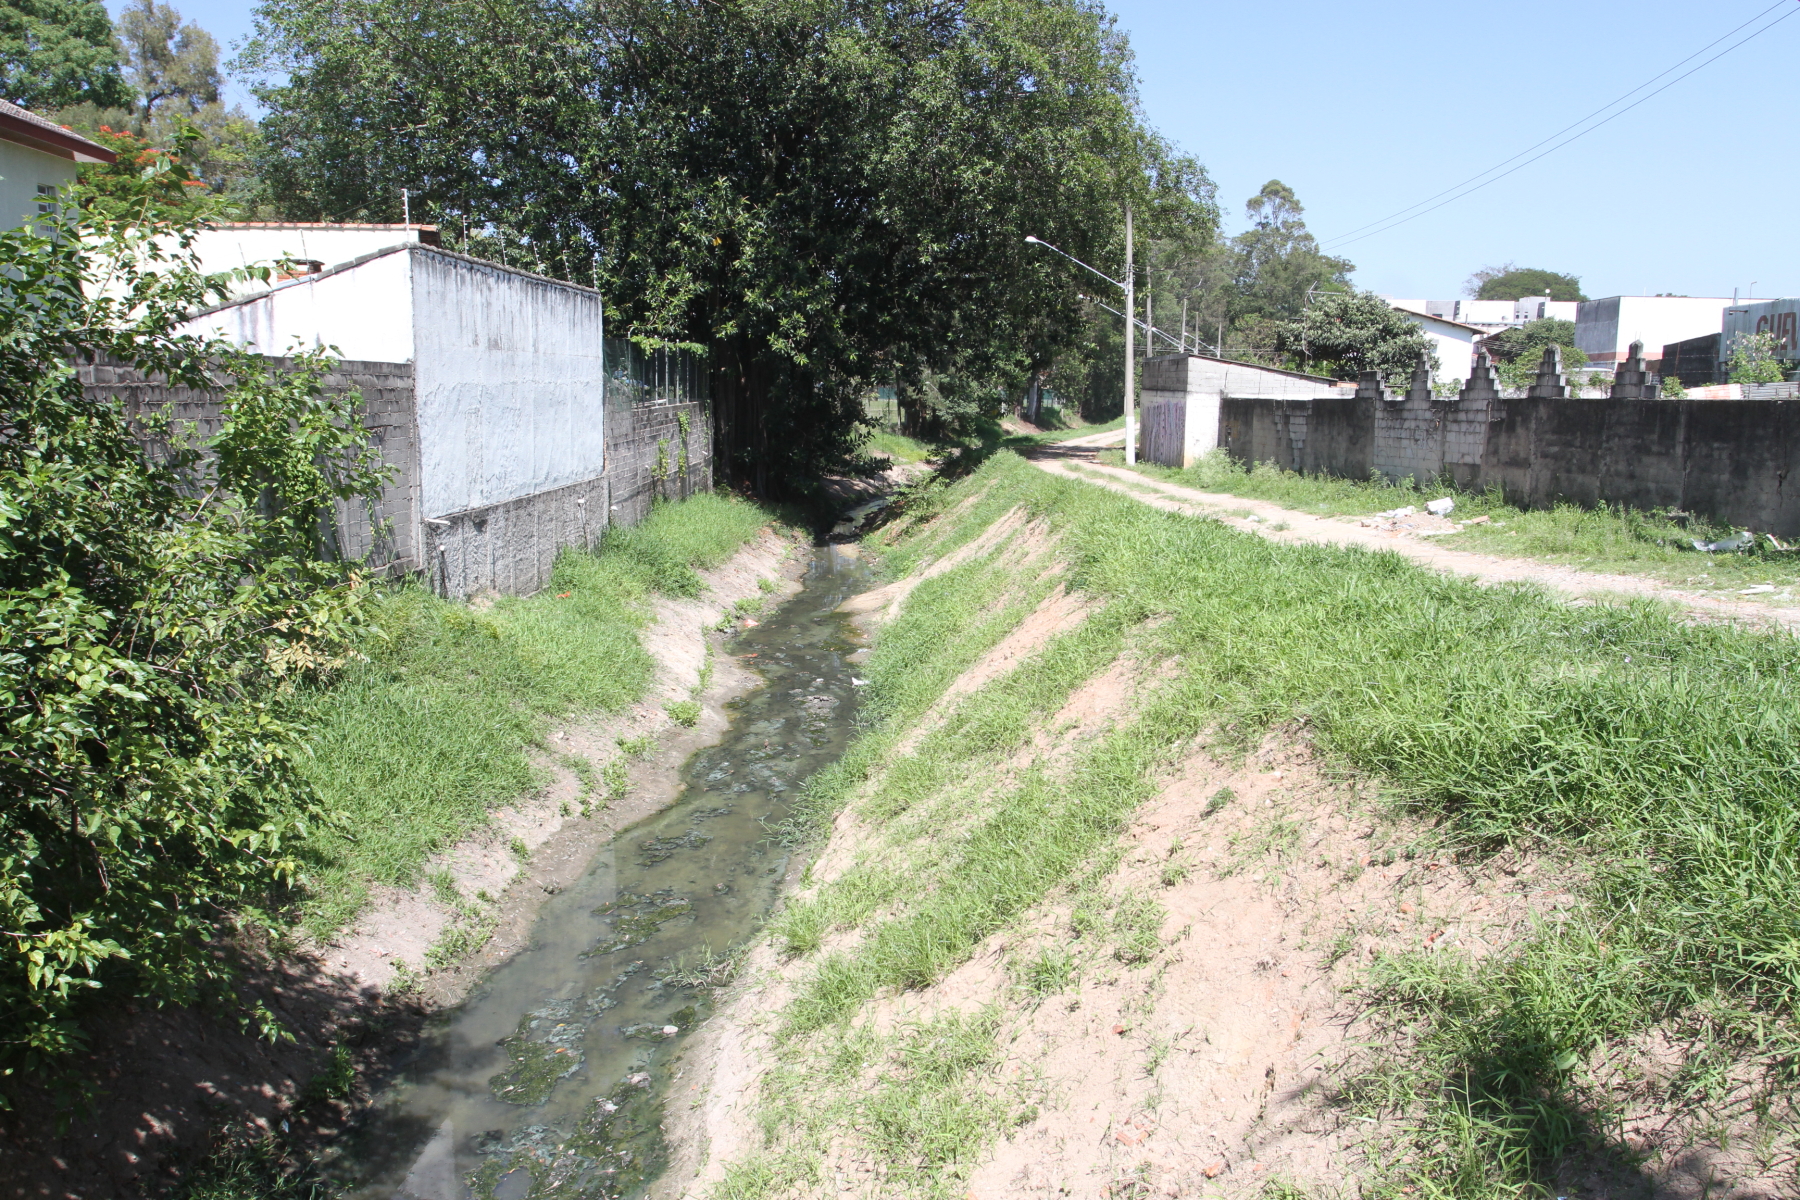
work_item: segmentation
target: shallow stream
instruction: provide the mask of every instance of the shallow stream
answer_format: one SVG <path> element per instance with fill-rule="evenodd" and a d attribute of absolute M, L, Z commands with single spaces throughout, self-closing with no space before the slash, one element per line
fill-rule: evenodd
<path fill-rule="evenodd" d="M 665 1163 L 659 1126 L 673 1068 L 692 1029 L 708 1015 L 707 989 L 670 976 L 702 966 L 745 940 L 773 905 L 789 856 L 770 835 L 806 777 L 839 757 L 849 740 L 855 704 L 852 631 L 836 606 L 868 584 L 863 566 L 827 545 L 817 550 L 801 592 L 736 637 L 730 650 L 766 684 L 729 706 L 731 723 L 721 744 L 696 753 L 683 768 L 683 787 L 673 805 L 617 835 L 577 882 L 544 903 L 528 946 L 489 975 L 463 1004 L 436 1020 L 421 1049 L 342 1147 L 333 1170 L 356 1200 L 613 1200 L 640 1192 Z"/>

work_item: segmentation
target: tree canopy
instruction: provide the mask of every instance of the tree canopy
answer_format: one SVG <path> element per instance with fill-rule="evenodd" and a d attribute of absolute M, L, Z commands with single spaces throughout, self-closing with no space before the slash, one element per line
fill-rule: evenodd
<path fill-rule="evenodd" d="M 1100 7 L 1085 0 L 736 0 L 703 6 L 660 0 L 576 7 L 539 0 L 267 0 L 243 65 L 263 75 L 265 175 L 289 212 L 316 218 L 395 219 L 406 187 L 415 217 L 437 221 L 454 245 L 601 288 L 612 328 L 635 338 L 704 347 L 713 354 L 717 445 L 727 473 L 773 491 L 848 452 L 855 442 L 862 387 L 874 380 L 913 384 L 948 375 L 993 396 L 1083 337 L 1082 294 L 1102 285 L 1065 259 L 1023 240 L 1030 233 L 1100 267 L 1122 268 L 1122 208 L 1134 204 L 1142 236 L 1214 225 L 1210 180 L 1143 126 L 1136 109 L 1129 47 Z"/>
<path fill-rule="evenodd" d="M 115 151 L 122 157 L 119 166 L 92 165 L 82 168 L 83 179 L 105 191 L 160 159 L 178 153 L 193 199 L 224 200 L 226 210 L 243 220 L 273 215 L 254 164 L 259 135 L 254 121 L 238 107 L 227 108 L 219 98 L 223 78 L 216 39 L 171 7 L 151 0 L 138 0 L 119 17 L 119 43 L 124 51 L 124 75 L 136 98 L 123 105 L 86 100 L 44 114 Z"/>
<path fill-rule="evenodd" d="M 125 51 L 126 77 L 137 93 L 138 109 L 147 120 L 167 102 L 173 102 L 191 115 L 220 100 L 222 82 L 217 43 L 209 33 L 192 23 L 183 23 L 179 12 L 169 5 L 150 0 L 135 0 L 120 16 L 118 26 L 119 40 Z"/>
<path fill-rule="evenodd" d="M 1581 292 L 1579 277 L 1535 268 L 1520 268 L 1508 263 L 1500 266 L 1483 268 L 1471 276 L 1466 288 L 1474 298 L 1482 300 L 1518 300 L 1528 296 L 1546 296 L 1555 301 L 1583 301 L 1589 298 Z"/>
<path fill-rule="evenodd" d="M 1279 349 L 1301 361 L 1303 368 L 1350 380 L 1369 370 L 1379 370 L 1389 383 L 1409 379 L 1422 353 L 1431 356 L 1434 375 L 1437 365 L 1428 340 L 1419 326 L 1375 294 L 1355 292 L 1318 294 L 1297 318 L 1282 325 L 1279 331 Z"/>
<path fill-rule="evenodd" d="M 129 103 L 131 91 L 122 74 L 111 22 L 101 0 L 0 0 L 0 97 L 32 109 L 47 109 L 85 102 L 119 106 Z"/>

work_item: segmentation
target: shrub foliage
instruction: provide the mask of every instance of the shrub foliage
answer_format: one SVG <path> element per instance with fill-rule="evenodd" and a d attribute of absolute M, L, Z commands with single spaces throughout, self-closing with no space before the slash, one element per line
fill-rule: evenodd
<path fill-rule="evenodd" d="M 328 670 L 343 657 L 367 589 L 350 565 L 323 559 L 320 532 L 335 500 L 374 493 L 383 474 L 348 397 L 320 395 L 323 357 L 304 358 L 298 375 L 272 377 L 253 356 L 175 330 L 182 315 L 220 293 L 231 277 L 203 275 L 188 248 L 192 231 L 164 225 L 168 161 L 151 164 L 138 194 L 93 195 L 35 226 L 0 233 L 0 382 L 0 967 L 0 1053 L 8 1071 L 52 1065 L 79 1043 L 76 1004 L 96 988 L 184 1003 L 222 994 L 228 967 L 214 949 L 236 921 L 255 918 L 294 874 L 293 845 L 321 816 L 290 760 L 297 738 L 274 703 L 293 681 Z M 134 414 L 82 392 L 76 364 L 104 355 L 189 385 L 227 388 L 222 428 L 205 444 L 158 414 Z"/>

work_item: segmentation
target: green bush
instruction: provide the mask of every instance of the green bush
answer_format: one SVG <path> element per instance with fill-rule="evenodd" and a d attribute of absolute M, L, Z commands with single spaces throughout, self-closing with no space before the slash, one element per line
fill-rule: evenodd
<path fill-rule="evenodd" d="M 769 523 L 764 508 L 727 496 L 703 492 L 679 503 L 660 504 L 638 527 L 610 530 L 596 553 L 568 550 L 557 561 L 549 587 L 531 597 L 501 597 L 485 612 L 435 596 L 415 584 L 387 590 L 368 605 L 372 625 L 356 644 L 360 656 L 325 685 L 297 688 L 288 714 L 310 730 L 300 771 L 339 820 L 316 833 L 304 850 L 306 922 L 314 934 L 324 936 L 355 916 L 373 884 L 412 885 L 426 859 L 486 822 L 490 811 L 530 790 L 537 778 L 526 752 L 547 732 L 550 720 L 576 713 L 616 711 L 642 696 L 654 669 L 636 634 L 649 617 L 652 594 L 693 595 L 701 585 L 696 570 L 718 565 Z M 602 784 L 610 799 L 624 794 L 623 776 L 615 779 L 608 766 Z"/>
<path fill-rule="evenodd" d="M 292 848 L 323 815 L 293 762 L 300 743 L 278 700 L 296 682 L 328 673 L 345 660 L 369 590 L 346 564 L 321 561 L 317 532 L 331 502 L 377 491 L 383 474 L 348 398 L 319 395 L 324 358 L 304 355 L 298 374 L 273 380 L 255 359 L 222 344 L 172 332 L 183 315 L 219 294 L 227 279 L 203 277 L 186 249 L 192 228 L 165 228 L 154 194 L 135 205 L 111 200 L 0 234 L 0 390 L 0 924 L 0 1054 L 11 1069 L 53 1066 L 78 1044 L 75 1002 L 96 988 L 184 1003 L 225 994 L 226 968 L 213 943 L 238 920 L 252 920 L 298 869 Z M 115 402 L 85 397 L 74 363 L 110 354 L 189 387 L 228 381 L 222 427 L 204 448 L 153 415 L 147 422 L 172 448 L 160 461 L 146 454 L 133 423 Z"/>

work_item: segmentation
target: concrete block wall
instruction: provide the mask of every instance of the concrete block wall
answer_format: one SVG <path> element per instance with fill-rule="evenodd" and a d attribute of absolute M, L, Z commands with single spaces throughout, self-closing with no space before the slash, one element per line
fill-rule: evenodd
<path fill-rule="evenodd" d="M 1492 383 L 1492 371 L 1481 367 L 1454 399 L 1434 399 L 1418 385 L 1397 396 L 1371 373 L 1351 400 L 1327 395 L 1313 400 L 1226 396 L 1221 403 L 1220 443 L 1235 459 L 1272 463 L 1291 470 L 1366 479 L 1372 468 L 1393 479 L 1410 476 L 1423 482 L 1446 475 L 1470 491 L 1498 487 L 1511 504 L 1540 509 L 1560 503 L 1678 509 L 1784 537 L 1800 537 L 1800 483 L 1789 489 L 1788 480 L 1800 480 L 1800 400 L 1783 398 L 1732 401 L 1672 400 L 1626 396 L 1598 399 L 1552 394 L 1502 397 Z M 1557 392 L 1556 384 L 1530 389 Z"/>
<path fill-rule="evenodd" d="M 606 448 L 603 470 L 593 477 L 460 512 L 428 517 L 420 509 L 421 469 L 411 364 L 342 361 L 323 381 L 327 392 L 356 390 L 362 394 L 364 419 L 394 474 L 376 506 L 340 504 L 336 532 L 343 554 L 395 574 L 416 574 L 439 594 L 460 598 L 487 591 L 526 595 L 549 585 L 557 553 L 572 546 L 598 546 L 609 524 L 633 525 L 644 518 L 657 498 L 678 499 L 712 487 L 711 422 L 703 404 L 608 404 L 604 412 Z M 195 439 L 211 438 L 220 429 L 222 390 L 173 387 L 121 363 L 97 363 L 78 368 L 86 393 L 116 401 L 132 416 L 168 409 L 176 421 L 191 425 Z M 145 435 L 144 443 L 154 456 L 168 453 L 167 444 Z M 291 369 L 291 359 L 267 359 L 279 369 Z M 684 443 L 687 467 L 681 470 Z"/>
<path fill-rule="evenodd" d="M 1412 478 L 1424 482 L 1447 474 L 1461 486 L 1471 486 L 1480 473 L 1492 411 L 1501 398 L 1494 370 L 1483 354 L 1478 356 L 1469 378 L 1456 396 L 1441 397 L 1434 394 L 1428 363 L 1416 367 L 1406 392 L 1397 395 L 1380 386 L 1372 371 L 1359 383 L 1357 398 L 1372 405 L 1375 429 L 1370 467 L 1390 479 Z"/>
<path fill-rule="evenodd" d="M 605 409 L 606 454 L 602 473 L 585 480 L 495 504 L 425 520 L 425 536 L 430 552 L 426 578 L 442 594 L 459 598 L 486 591 L 525 595 L 549 586 L 556 556 L 567 546 L 598 547 L 608 527 L 636 525 L 659 499 L 680 499 L 711 488 L 712 453 L 709 417 L 701 403 L 649 404 L 609 401 Z M 685 439 L 687 470 L 681 473 L 681 449 Z"/>
<path fill-rule="evenodd" d="M 339 550 L 345 558 L 366 559 L 371 566 L 401 573 L 421 570 L 417 514 L 419 479 L 418 437 L 414 409 L 412 364 L 340 360 L 321 382 L 328 395 L 356 391 L 363 397 L 362 417 L 385 461 L 395 469 L 377 504 L 339 502 L 336 527 Z M 221 424 L 222 389 L 197 389 L 171 384 L 164 378 L 147 376 L 128 364 L 105 360 L 78 366 L 78 376 L 87 395 L 115 400 L 132 418 L 168 411 L 176 427 L 198 443 L 216 436 Z M 146 434 L 143 440 L 151 454 L 161 459 L 170 449 L 164 440 Z M 293 359 L 274 357 L 263 360 L 279 371 L 293 370 Z"/>

